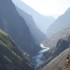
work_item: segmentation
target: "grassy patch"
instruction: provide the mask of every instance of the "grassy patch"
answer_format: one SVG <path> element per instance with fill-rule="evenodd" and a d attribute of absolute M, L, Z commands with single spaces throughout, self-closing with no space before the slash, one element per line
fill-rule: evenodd
<path fill-rule="evenodd" d="M 8 62 L 12 64 L 14 62 L 10 61 L 12 60 L 10 59 L 5 55 L 2 56 L 8 61 Z"/>

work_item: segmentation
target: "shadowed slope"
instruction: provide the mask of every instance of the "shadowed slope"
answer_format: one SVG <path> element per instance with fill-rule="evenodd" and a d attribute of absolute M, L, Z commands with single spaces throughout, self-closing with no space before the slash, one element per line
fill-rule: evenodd
<path fill-rule="evenodd" d="M 0 0 L 0 28 L 7 32 L 9 32 L 7 33 L 11 36 L 18 46 L 20 46 L 20 48 L 25 50 L 27 52 L 32 56 L 36 55 L 37 53 L 40 49 L 40 47 L 36 44 L 35 43 L 30 32 L 28 27 L 27 26 L 25 21 L 23 17 L 22 19 L 21 15 L 20 17 L 16 10 L 15 6 L 12 2 L 11 0 Z"/>
<path fill-rule="evenodd" d="M 0 70 L 33 70 L 33 68 L 30 62 L 27 60 L 25 58 L 22 54 L 18 48 L 10 38 L 7 33 L 6 33 L 0 29 Z"/>
<path fill-rule="evenodd" d="M 34 40 L 35 40 L 36 43 L 40 43 L 48 38 L 46 36 L 43 32 L 42 33 L 36 25 L 36 21 L 35 23 L 34 20 L 32 16 L 28 14 L 23 10 L 17 7 L 16 8 L 17 10 L 20 16 L 21 16 L 25 19 L 26 23 L 27 24 L 32 35 Z"/>

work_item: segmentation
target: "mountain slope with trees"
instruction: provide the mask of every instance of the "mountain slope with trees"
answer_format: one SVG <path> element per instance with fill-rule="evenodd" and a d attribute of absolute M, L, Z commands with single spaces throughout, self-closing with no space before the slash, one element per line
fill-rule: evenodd
<path fill-rule="evenodd" d="M 10 38 L 8 34 L 0 29 L 0 70 L 34 70 L 33 66 L 32 65 L 29 61 L 29 59 L 28 61 L 19 49 L 15 44 L 11 38 Z"/>

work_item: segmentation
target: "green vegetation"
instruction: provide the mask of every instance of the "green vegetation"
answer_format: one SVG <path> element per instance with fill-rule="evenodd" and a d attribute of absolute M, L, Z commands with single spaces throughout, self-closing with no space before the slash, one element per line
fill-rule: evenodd
<path fill-rule="evenodd" d="M 9 63 L 13 63 L 12 62 L 5 54 L 4 57 Z"/>
<path fill-rule="evenodd" d="M 0 28 L 0 34 L 7 36 L 8 36 L 8 34 L 2 30 Z"/>
<path fill-rule="evenodd" d="M 12 48 L 13 48 L 13 45 L 11 43 L 9 39 L 8 34 L 0 29 L 0 35 L 4 36 L 2 37 L 2 40 L 0 40 L 0 44 L 7 48 L 9 51 L 11 51 L 12 54 L 17 57 L 18 59 L 23 59 L 15 51 L 14 52 Z M 5 37 L 3 38 L 3 37 Z"/>
<path fill-rule="evenodd" d="M 25 58 L 20 51 L 17 46 L 14 44 L 14 42 L 11 40 L 11 38 L 8 36 L 8 34 L 0 29 L 0 64 L 2 65 L 0 66 L 0 70 L 3 70 L 1 68 L 3 66 L 3 68 L 7 69 L 7 70 L 11 70 L 11 68 L 14 68 L 12 70 L 15 70 L 16 67 L 16 70 L 28 70 L 28 69 L 33 70 L 31 63 L 26 59 Z M 10 65 L 12 65 L 10 66 Z M 10 69 L 9 69 L 10 68 Z"/>

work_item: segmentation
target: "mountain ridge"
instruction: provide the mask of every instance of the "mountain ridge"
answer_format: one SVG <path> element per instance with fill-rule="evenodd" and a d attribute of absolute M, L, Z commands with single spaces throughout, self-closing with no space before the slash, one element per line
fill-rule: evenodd
<path fill-rule="evenodd" d="M 26 4 L 21 1 L 18 0 L 18 1 L 13 0 L 13 2 L 16 6 L 24 11 L 33 17 L 35 23 L 38 28 L 45 34 L 46 34 L 46 31 L 49 26 L 53 23 L 55 19 L 52 17 L 45 16 L 40 14 L 40 13 L 37 12 Z"/>
<path fill-rule="evenodd" d="M 32 56 L 36 55 L 37 53 L 41 48 L 40 49 L 39 45 L 37 45 L 34 41 L 34 39 L 33 39 L 28 27 L 26 24 L 25 20 L 20 16 L 19 15 L 15 7 L 15 6 L 11 0 L 5 0 L 7 1 L 2 0 L 1 2 L 0 0 L 1 5 L 0 3 L 0 11 L 1 9 L 0 14 L 0 28 L 7 32 L 12 38 L 18 46 L 22 49 L 23 49 Z"/>
<path fill-rule="evenodd" d="M 46 35 L 49 37 L 50 37 L 56 33 L 69 27 L 70 27 L 69 23 L 70 25 L 70 19 L 69 21 L 70 15 L 70 8 L 68 8 L 64 14 L 57 18 L 53 24 L 48 28 Z"/>
<path fill-rule="evenodd" d="M 41 43 L 43 41 L 47 39 L 46 35 L 40 31 L 38 27 L 36 26 L 32 16 L 28 14 L 21 9 L 17 7 L 16 6 L 17 12 L 18 10 L 19 15 L 25 19 L 26 23 L 28 26 L 33 37 L 36 43 Z"/>

